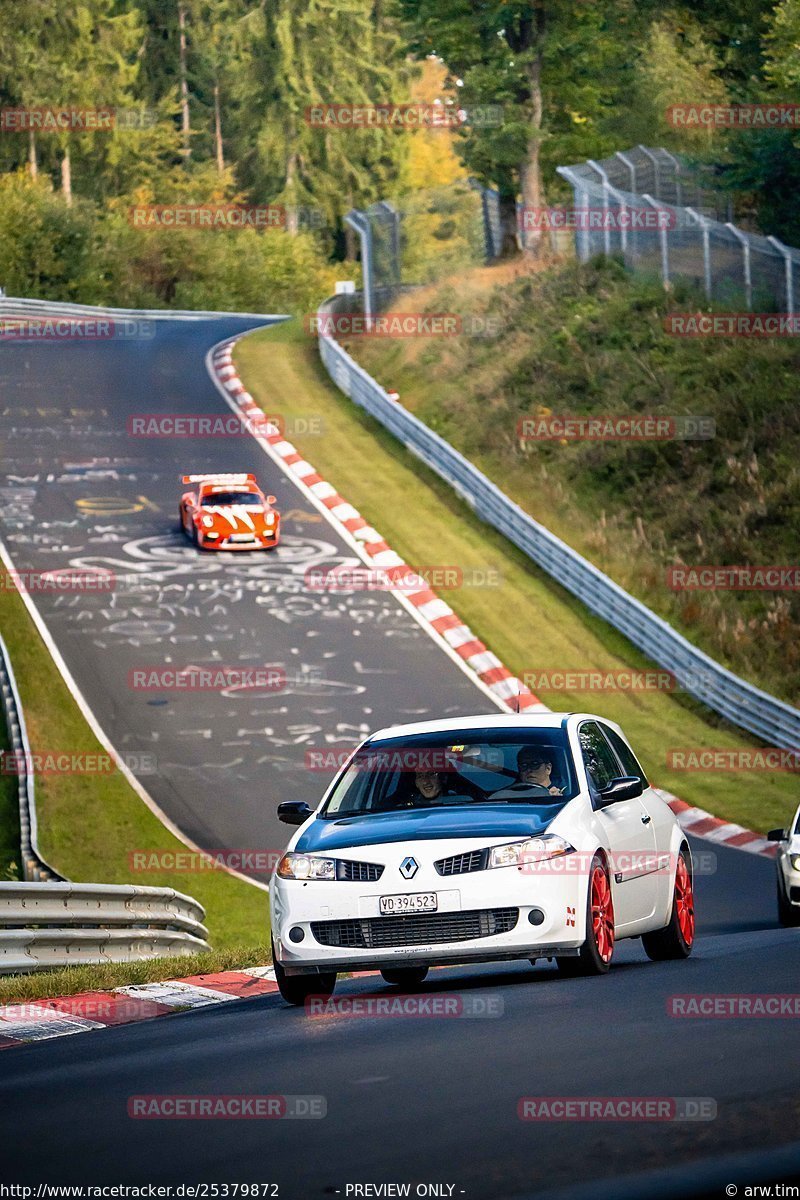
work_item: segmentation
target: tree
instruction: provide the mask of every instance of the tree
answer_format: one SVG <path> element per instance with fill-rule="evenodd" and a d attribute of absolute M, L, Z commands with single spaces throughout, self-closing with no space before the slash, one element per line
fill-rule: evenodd
<path fill-rule="evenodd" d="M 555 145 L 581 142 L 596 147 L 602 140 L 598 127 L 618 96 L 625 58 L 620 52 L 626 23 L 634 9 L 632 0 L 602 0 L 588 5 L 580 0 L 515 0 L 396 0 L 409 32 L 410 47 L 418 54 L 437 53 L 446 61 L 468 116 L 461 152 L 468 168 L 482 182 L 497 187 L 501 206 L 504 254 L 515 252 L 517 241 L 516 201 L 519 194 L 525 208 L 539 208 L 546 202 L 542 169 Z M 523 249 L 531 255 L 540 252 L 542 235 L 538 226 L 525 234 Z M 500 106 L 504 115 L 500 127 L 479 123 L 486 106 Z M 470 125 L 469 112 L 476 116 Z"/>

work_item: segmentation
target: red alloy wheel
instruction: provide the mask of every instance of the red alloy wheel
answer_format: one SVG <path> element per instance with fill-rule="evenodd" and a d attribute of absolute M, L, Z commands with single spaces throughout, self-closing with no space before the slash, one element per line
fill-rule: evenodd
<path fill-rule="evenodd" d="M 676 871 L 674 900 L 681 934 L 687 946 L 691 946 L 694 940 L 695 922 L 694 902 L 692 881 L 682 854 L 678 859 Z"/>
<path fill-rule="evenodd" d="M 610 963 L 614 948 L 614 921 L 613 902 L 607 873 L 602 866 L 598 865 L 593 868 L 591 883 L 591 916 L 593 932 L 598 953 L 603 962 Z"/>

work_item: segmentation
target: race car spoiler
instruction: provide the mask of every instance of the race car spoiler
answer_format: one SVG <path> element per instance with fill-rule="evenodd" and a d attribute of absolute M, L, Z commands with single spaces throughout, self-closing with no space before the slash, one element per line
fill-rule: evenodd
<path fill-rule="evenodd" d="M 210 473 L 206 474 L 195 474 L 182 476 L 182 484 L 206 483 L 235 484 L 256 483 L 256 478 L 254 474 L 250 473 Z"/>

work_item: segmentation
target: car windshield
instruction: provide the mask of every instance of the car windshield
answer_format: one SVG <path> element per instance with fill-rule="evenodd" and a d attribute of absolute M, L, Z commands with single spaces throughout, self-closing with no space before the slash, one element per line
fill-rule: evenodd
<path fill-rule="evenodd" d="M 256 493 L 246 492 L 225 491 L 205 494 L 202 499 L 202 506 L 229 506 L 234 505 L 252 508 L 261 508 L 261 499 Z"/>
<path fill-rule="evenodd" d="M 565 733 L 561 728 L 508 730 L 477 729 L 380 740 L 363 746 L 339 780 L 319 816 L 326 818 L 388 813 L 410 809 L 518 803 L 552 807 L 553 813 L 580 790 Z"/>

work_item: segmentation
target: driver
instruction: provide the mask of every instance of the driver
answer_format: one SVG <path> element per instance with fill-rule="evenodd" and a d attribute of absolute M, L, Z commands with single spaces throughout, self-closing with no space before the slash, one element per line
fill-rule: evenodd
<path fill-rule="evenodd" d="M 559 788 L 552 783 L 551 776 L 553 768 L 553 761 L 546 753 L 538 750 L 532 746 L 525 746 L 518 753 L 517 764 L 520 782 L 529 785 L 533 785 L 545 789 L 552 795 L 559 796 L 563 794 L 563 789 Z"/>

